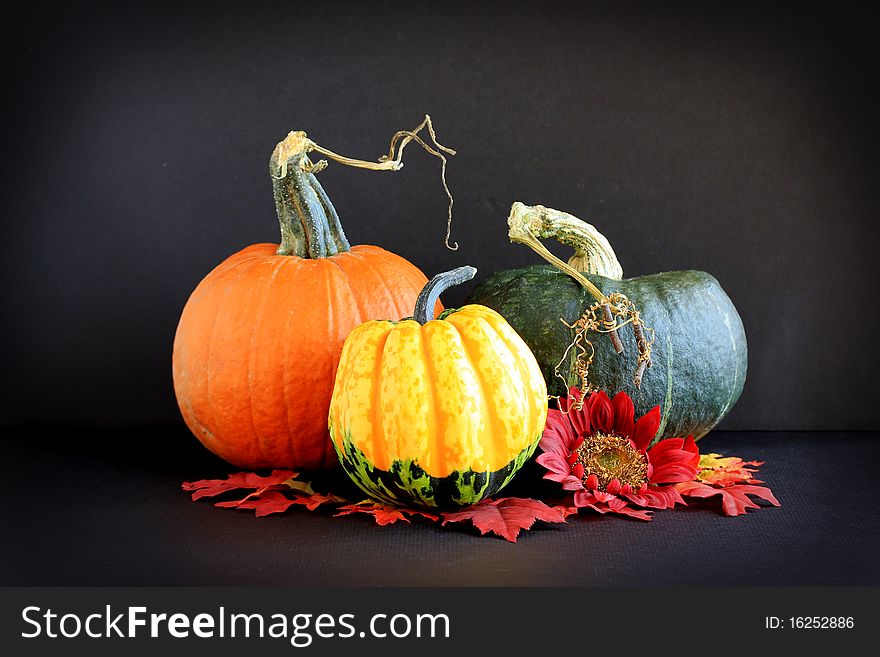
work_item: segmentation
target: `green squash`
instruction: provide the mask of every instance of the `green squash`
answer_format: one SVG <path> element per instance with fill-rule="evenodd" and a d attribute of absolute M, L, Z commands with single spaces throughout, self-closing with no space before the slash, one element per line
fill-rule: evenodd
<path fill-rule="evenodd" d="M 569 349 L 575 333 L 570 326 L 603 295 L 620 292 L 638 309 L 648 343 L 653 332 L 649 363 L 642 364 L 633 322 L 618 322 L 618 329 L 611 332 L 621 340 L 616 349 L 609 336 L 594 331 L 587 336 L 595 352 L 586 377 L 590 386 L 612 393 L 623 390 L 634 400 L 637 417 L 660 404 L 663 420 L 656 438 L 693 435 L 696 440 L 708 433 L 731 409 L 741 394 L 747 372 L 747 344 L 742 322 L 732 302 L 715 278 L 703 271 L 674 271 L 623 280 L 621 266 L 606 239 L 592 226 L 568 214 L 540 206 L 531 207 L 515 202 L 508 220 L 511 240 L 526 244 L 553 264 L 497 272 L 480 283 L 467 300 L 499 311 L 534 352 L 551 395 L 564 395 L 568 386 L 580 386 L 574 349 Z M 554 257 L 537 238 L 552 237 L 576 249 L 568 264 Z"/>

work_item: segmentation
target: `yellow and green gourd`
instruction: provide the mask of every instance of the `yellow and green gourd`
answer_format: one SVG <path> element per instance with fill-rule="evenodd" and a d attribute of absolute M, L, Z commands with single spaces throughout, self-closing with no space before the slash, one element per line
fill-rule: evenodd
<path fill-rule="evenodd" d="M 413 317 L 395 321 L 371 321 L 354 328 L 343 346 L 330 407 L 329 424 L 332 441 L 345 471 L 370 497 L 387 503 L 433 509 L 449 509 L 470 505 L 492 495 L 504 487 L 533 452 L 541 436 L 547 415 L 547 388 L 540 369 L 529 348 L 498 312 L 477 304 L 447 310 L 435 320 L 430 312 L 443 290 L 472 278 L 476 271 L 473 267 L 463 267 L 435 276 L 420 293 Z"/>

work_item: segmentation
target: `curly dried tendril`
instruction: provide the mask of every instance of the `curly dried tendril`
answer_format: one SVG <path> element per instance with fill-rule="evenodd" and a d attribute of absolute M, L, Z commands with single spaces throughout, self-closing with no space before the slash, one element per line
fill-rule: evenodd
<path fill-rule="evenodd" d="M 573 331 L 573 338 L 554 370 L 555 376 L 568 386 L 568 380 L 561 372 L 565 364 L 574 352 L 572 369 L 578 378 L 580 397 L 573 406 L 579 410 L 588 394 L 596 390 L 588 381 L 589 371 L 595 356 L 595 349 L 588 336 L 589 332 L 606 333 L 611 337 L 617 352 L 621 353 L 623 349 L 618 333 L 625 325 L 632 324 L 639 354 L 637 368 L 633 376 L 633 384 L 639 389 L 646 368 L 652 367 L 651 351 L 655 338 L 653 329 L 645 325 L 637 308 L 623 293 L 613 292 L 607 296 L 605 301 L 600 300 L 593 303 L 578 320 L 571 324 L 560 318 L 561 322 Z"/>
<path fill-rule="evenodd" d="M 635 386 L 640 387 L 645 370 L 651 367 L 651 350 L 654 340 L 654 331 L 645 324 L 635 304 L 619 291 L 605 295 L 585 274 L 595 274 L 612 281 L 622 281 L 623 270 L 608 240 L 593 226 L 570 214 L 540 205 L 530 206 L 514 201 L 508 220 L 510 241 L 525 244 L 552 265 L 574 280 L 596 300 L 573 325 L 559 318 L 573 333 L 573 338 L 555 369 L 555 374 L 568 388 L 569 380 L 559 372 L 573 355 L 573 370 L 580 382 L 581 399 L 576 404 L 579 409 L 585 395 L 594 390 L 588 381 L 589 369 L 595 357 L 595 349 L 588 337 L 590 332 L 607 333 L 617 354 L 623 353 L 624 346 L 619 334 L 621 328 L 631 323 L 639 352 L 638 363 L 633 379 Z M 541 242 L 539 238 L 552 238 L 573 248 L 575 254 L 566 262 L 552 254 Z"/>
<path fill-rule="evenodd" d="M 406 146 L 413 141 L 420 145 L 425 151 L 441 160 L 441 182 L 448 199 L 447 226 L 445 240 L 446 247 L 453 251 L 458 249 L 458 242 L 450 244 L 453 206 L 454 200 L 446 181 L 447 159 L 444 154 L 455 155 L 456 151 L 439 143 L 429 115 L 413 130 L 400 130 L 391 137 L 388 153 L 380 156 L 376 162 L 357 159 L 341 155 L 319 145 L 307 137 L 304 131 L 292 131 L 276 148 L 276 155 L 279 166 L 277 173 L 273 174 L 278 180 L 286 177 L 289 158 L 294 154 L 316 152 L 339 163 L 349 166 L 378 171 L 384 170 L 397 171 L 403 167 L 403 152 Z M 324 169 L 329 163 L 324 159 L 313 162 L 307 157 L 302 157 L 300 167 L 308 173 L 315 173 Z M 430 138 L 430 144 L 418 134 L 426 129 Z"/>

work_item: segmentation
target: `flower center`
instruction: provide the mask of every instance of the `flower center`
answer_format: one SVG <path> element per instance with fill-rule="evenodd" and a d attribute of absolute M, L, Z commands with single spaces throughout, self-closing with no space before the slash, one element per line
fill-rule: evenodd
<path fill-rule="evenodd" d="M 646 456 L 634 448 L 630 440 L 617 435 L 597 433 L 587 437 L 578 449 L 576 462 L 584 467 L 584 482 L 591 475 L 597 475 L 600 490 L 604 491 L 611 480 L 618 479 L 621 485 L 628 484 L 635 490 L 648 481 L 648 464 Z"/>

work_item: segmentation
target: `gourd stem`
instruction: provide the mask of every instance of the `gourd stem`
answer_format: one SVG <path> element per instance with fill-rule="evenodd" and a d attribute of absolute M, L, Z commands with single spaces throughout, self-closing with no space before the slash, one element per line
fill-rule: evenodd
<path fill-rule="evenodd" d="M 540 255 L 546 260 L 559 269 L 573 278 L 597 300 L 603 303 L 608 303 L 607 297 L 590 281 L 582 274 L 574 268 L 554 255 L 537 239 L 533 233 L 535 218 L 529 211 L 533 209 L 518 202 L 514 202 L 508 219 L 509 231 L 509 237 L 512 242 L 524 244 Z"/>
<path fill-rule="evenodd" d="M 639 389 L 645 369 L 651 366 L 651 346 L 653 342 L 653 331 L 643 325 L 639 312 L 633 303 L 618 291 L 607 296 L 581 272 L 598 275 L 618 281 L 622 280 L 622 268 L 608 240 L 591 225 L 569 214 L 539 205 L 530 206 L 514 201 L 508 220 L 510 241 L 525 244 L 554 266 L 574 279 L 596 300 L 573 325 L 564 324 L 575 331 L 574 340 L 566 351 L 563 360 L 567 357 L 572 348 L 577 348 L 574 365 L 581 382 L 581 393 L 588 388 L 587 374 L 594 352 L 591 344 L 584 334 L 591 329 L 607 333 L 617 355 L 623 353 L 624 347 L 617 331 L 626 324 L 632 323 L 639 353 L 639 364 L 634 376 L 634 383 Z M 575 249 L 575 253 L 567 263 L 553 255 L 538 239 L 551 237 Z M 645 337 L 645 330 L 651 331 L 652 337 L 650 343 Z M 601 311 L 601 320 L 594 315 L 597 310 Z M 591 347 L 589 354 L 584 347 L 585 343 Z M 618 324 L 617 317 L 628 318 Z"/>
<path fill-rule="evenodd" d="M 434 318 L 434 310 L 436 303 L 443 292 L 451 287 L 461 284 L 473 278 L 477 272 L 476 268 L 467 265 L 435 275 L 424 287 L 417 298 L 413 315 L 413 319 L 423 326 Z"/>
<path fill-rule="evenodd" d="M 455 251 L 458 247 L 449 245 L 453 199 L 446 182 L 446 158 L 443 153 L 453 155 L 457 152 L 440 144 L 437 140 L 430 118 L 427 114 L 421 124 L 413 131 L 399 131 L 392 137 L 388 154 L 381 156 L 376 163 L 344 156 L 316 144 L 302 131 L 292 131 L 275 147 L 270 160 L 270 172 L 282 239 L 277 253 L 281 255 L 294 255 L 306 258 L 328 257 L 351 249 L 338 216 L 328 196 L 314 175 L 328 165 L 326 160 L 311 161 L 307 154 L 313 151 L 348 166 L 378 171 L 396 171 L 403 167 L 402 157 L 405 147 L 413 141 L 442 161 L 441 179 L 449 201 L 446 242 L 447 247 Z M 421 138 L 418 133 L 427 127 L 433 147 Z"/>
<path fill-rule="evenodd" d="M 540 205 L 529 206 L 516 201 L 512 206 L 508 221 L 511 240 L 526 244 L 550 262 L 570 275 L 589 290 L 590 286 L 583 283 L 584 277 L 576 274 L 581 272 L 591 274 L 596 274 L 615 280 L 621 280 L 623 276 L 622 268 L 608 240 L 593 226 L 570 214 Z M 575 252 L 565 265 L 540 244 L 539 239 L 552 238 L 573 248 Z"/>
<path fill-rule="evenodd" d="M 328 196 L 313 173 L 324 167 L 311 163 L 306 152 L 308 143 L 304 132 L 294 131 L 277 145 L 270 160 L 270 172 L 281 233 L 281 243 L 277 251 L 278 255 L 292 255 L 304 258 L 314 259 L 332 256 L 350 249 L 339 218 Z"/>

